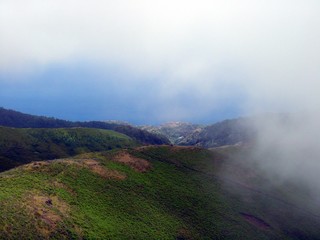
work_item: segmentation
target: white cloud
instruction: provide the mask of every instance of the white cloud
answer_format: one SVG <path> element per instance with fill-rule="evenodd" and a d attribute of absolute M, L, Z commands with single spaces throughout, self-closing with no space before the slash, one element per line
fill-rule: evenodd
<path fill-rule="evenodd" d="M 143 79 L 161 79 L 159 86 L 160 96 L 173 96 L 190 88 L 197 95 L 201 95 L 203 103 L 217 99 L 223 93 L 218 88 L 223 80 L 246 89 L 250 100 L 248 104 L 251 108 L 258 108 L 264 105 L 282 105 L 286 107 L 296 105 L 302 108 L 307 106 L 316 107 L 320 86 L 318 64 L 320 60 L 320 26 L 319 3 L 313 0 L 255 1 L 251 0 L 239 1 L 196 1 L 166 0 L 162 1 L 138 0 L 101 1 L 71 0 L 66 1 L 58 0 L 1 0 L 0 5 L 0 72 L 14 73 L 27 70 L 37 71 L 53 64 L 74 64 L 80 61 L 101 67 L 112 65 L 122 69 Z"/>

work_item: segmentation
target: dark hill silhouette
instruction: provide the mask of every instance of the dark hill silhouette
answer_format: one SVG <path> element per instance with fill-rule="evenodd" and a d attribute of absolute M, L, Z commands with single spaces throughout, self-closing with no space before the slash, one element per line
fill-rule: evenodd
<path fill-rule="evenodd" d="M 95 128 L 99 129 L 112 130 L 126 135 L 141 143 L 146 145 L 150 144 L 154 145 L 169 144 L 170 142 L 165 136 L 154 134 L 149 132 L 126 124 L 112 123 L 99 121 L 77 122 L 68 121 L 54 118 L 50 117 L 41 116 L 37 116 L 29 114 L 22 113 L 17 111 L 7 109 L 0 107 L 0 126 L 12 127 L 19 128 L 67 128 L 76 127 Z"/>

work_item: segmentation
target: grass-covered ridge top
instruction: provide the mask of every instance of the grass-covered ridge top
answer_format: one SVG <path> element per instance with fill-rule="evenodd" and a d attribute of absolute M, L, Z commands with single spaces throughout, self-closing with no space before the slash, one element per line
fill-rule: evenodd
<path fill-rule="evenodd" d="M 82 154 L 72 158 L 48 161 L 34 162 L 0 174 L 0 208 L 1 212 L 0 221 L 0 236 L 4 239 L 12 238 L 29 239 L 39 238 L 56 239 L 200 239 L 223 236 L 223 232 L 219 225 L 224 223 L 226 219 L 216 222 L 209 211 L 215 204 L 219 204 L 218 217 L 226 210 L 218 195 L 207 199 L 204 188 L 199 188 L 199 178 L 181 164 L 183 154 L 188 155 L 188 160 L 203 161 L 211 154 L 207 151 L 198 149 L 176 148 L 165 146 L 159 148 L 155 147 L 121 150 L 114 150 L 107 152 Z M 151 164 L 146 171 L 138 171 L 133 163 L 140 165 L 142 160 Z M 152 154 L 155 150 L 164 153 L 156 160 Z M 132 161 L 123 161 L 122 156 L 127 160 L 129 155 Z M 172 153 L 164 159 L 168 152 Z"/>
<path fill-rule="evenodd" d="M 297 225 L 293 228 L 282 228 L 293 223 L 290 218 L 285 222 L 274 222 L 266 212 L 259 210 L 259 205 L 268 206 L 268 199 L 259 203 L 250 203 L 250 207 L 246 206 L 246 202 L 225 191 L 222 180 L 218 176 L 220 165 L 226 160 L 220 152 L 214 152 L 194 147 L 156 146 L 119 149 L 104 152 L 84 153 L 71 158 L 30 163 L 0 174 L 0 238 L 7 239 L 106 239 L 293 239 L 311 239 L 316 236 L 304 231 Z M 143 172 L 138 166 L 148 166 Z M 261 201 L 255 195 L 254 200 Z M 277 202 L 270 202 L 272 207 Z M 311 221 L 305 224 L 316 224 Z"/>
<path fill-rule="evenodd" d="M 28 162 L 35 161 L 62 158 L 82 153 L 108 150 L 116 148 L 131 147 L 137 145 L 136 141 L 125 135 L 120 133 L 108 130 L 85 128 L 70 128 L 48 129 L 43 129 L 39 128 L 35 129 L 29 128 L 14 128 L 0 127 L 0 170 L 5 170 Z"/>

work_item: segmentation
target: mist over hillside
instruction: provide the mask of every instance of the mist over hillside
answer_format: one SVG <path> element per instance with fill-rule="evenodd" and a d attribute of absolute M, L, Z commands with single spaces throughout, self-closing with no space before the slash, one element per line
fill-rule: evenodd
<path fill-rule="evenodd" d="M 290 188 L 295 189 L 299 189 L 305 191 L 305 196 L 299 196 L 295 197 L 294 190 L 291 192 L 291 200 L 303 209 L 309 206 L 310 212 L 320 212 L 320 207 L 319 203 L 320 197 L 319 193 L 320 187 L 319 183 L 320 159 L 320 147 L 318 139 L 320 138 L 320 118 L 316 111 L 301 111 L 297 113 L 272 113 L 256 115 L 256 116 L 225 120 L 214 124 L 194 129 L 190 128 L 186 131 L 179 131 L 184 124 L 171 124 L 171 134 L 178 132 L 177 136 L 166 133 L 167 127 L 161 133 L 172 139 L 175 144 L 186 146 L 197 146 L 212 149 L 222 149 L 234 146 L 245 149 L 246 154 L 241 154 L 241 151 L 234 155 L 234 161 L 238 162 L 239 166 L 246 166 L 246 169 L 257 168 L 262 176 L 266 180 L 264 184 L 260 184 L 260 188 L 266 190 L 281 188 L 286 185 Z M 241 181 L 246 177 L 243 175 L 237 176 L 235 168 L 231 171 L 226 168 L 220 172 L 228 178 L 237 178 L 237 181 Z M 145 128 L 150 131 L 161 130 L 162 126 L 154 128 Z M 191 126 L 186 123 L 185 126 Z"/>
<path fill-rule="evenodd" d="M 313 113 L 309 116 L 305 114 L 267 114 L 226 120 L 206 126 L 179 122 L 172 122 L 156 126 L 145 126 L 138 129 L 126 123 L 93 121 L 89 122 L 73 122 L 25 114 L 1 108 L 0 123 L 11 127 L 0 127 L 0 170 L 4 171 L 0 176 L 0 184 L 5 192 L 10 192 L 7 186 L 16 185 L 16 200 L 12 200 L 9 194 L 0 194 L 1 210 L 4 214 L 0 222 L 6 226 L 14 227 L 14 230 L 0 229 L 1 234 L 7 237 L 21 235 L 27 238 L 55 236 L 60 239 L 93 238 L 110 236 L 111 239 L 120 239 L 134 236 L 138 239 L 148 238 L 183 239 L 223 238 L 228 239 L 317 239 L 319 235 L 320 213 L 318 175 L 319 166 L 318 123 L 314 122 Z M 160 139 L 171 139 L 171 145 L 155 146 L 143 146 L 158 143 Z M 28 232 L 22 228 L 24 220 L 31 222 L 37 227 L 34 231 L 27 225 Z M 89 199 L 87 194 L 95 194 L 97 198 Z M 118 129 L 125 130 L 128 135 L 119 133 Z M 20 199 L 26 199 L 24 205 L 19 204 Z M 101 223 L 99 228 L 87 227 Z M 118 204 L 120 195 L 124 202 Z M 110 224 L 118 226 L 110 229 Z M 108 198 L 112 203 L 104 202 Z M 10 221 L 5 217 L 11 215 Z M 154 226 L 155 221 L 161 225 Z M 132 201 L 136 206 L 131 208 Z M 91 182 L 89 187 L 85 181 Z M 144 210 L 137 206 L 145 206 Z M 168 140 L 159 144 L 169 143 Z M 29 205 L 35 201 L 36 205 Z M 101 206 L 98 210 L 94 206 Z M 34 185 L 33 181 L 40 183 Z M 102 188 L 96 189 L 96 185 Z M 81 221 L 85 217 L 87 221 Z"/>
<path fill-rule="evenodd" d="M 153 133 L 161 134 L 167 137 L 171 142 L 173 144 L 184 146 L 197 146 L 207 148 L 219 147 L 221 146 L 239 144 L 247 144 L 254 141 L 255 134 L 256 128 L 253 124 L 253 119 L 257 117 L 245 117 L 241 118 L 233 119 L 228 119 L 223 121 L 211 124 L 205 125 L 195 124 L 180 122 L 175 122 L 167 123 L 157 126 L 144 126 L 140 128 Z M 264 115 L 259 118 L 263 119 Z"/>
<path fill-rule="evenodd" d="M 205 240 L 209 239 L 274 240 L 320 240 L 320 235 L 320 18 L 320 1 L 314 0 L 222 1 L 196 0 L 138 0 L 132 1 L 64 0 L 0 0 L 0 106 L 0 132 L 0 239 L 121 239 Z"/>

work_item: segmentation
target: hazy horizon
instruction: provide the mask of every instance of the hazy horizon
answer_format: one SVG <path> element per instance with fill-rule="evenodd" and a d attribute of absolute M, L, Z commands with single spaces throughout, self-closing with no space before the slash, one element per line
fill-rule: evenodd
<path fill-rule="evenodd" d="M 152 124 L 170 121 L 182 121 L 208 123 L 249 114 L 289 111 L 313 111 L 319 108 L 320 74 L 318 68 L 320 57 L 319 2 L 311 0 L 303 1 L 218 1 L 148 1 L 144 0 L 102 1 L 48 1 L 32 0 L 27 2 L 18 0 L 5 0 L 0 2 L 0 102 L 2 106 L 31 114 L 44 115 L 71 120 L 125 120 L 136 124 L 145 123 Z"/>

